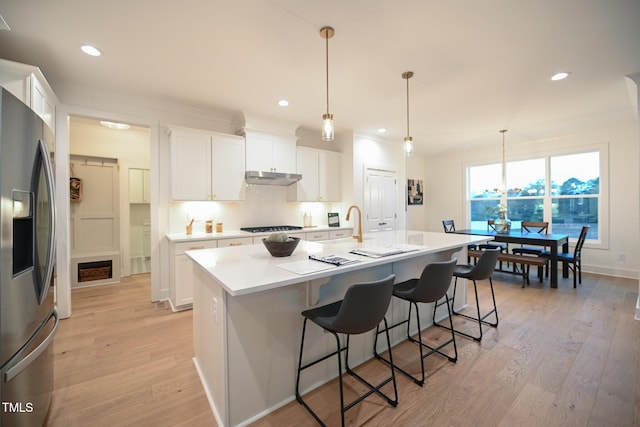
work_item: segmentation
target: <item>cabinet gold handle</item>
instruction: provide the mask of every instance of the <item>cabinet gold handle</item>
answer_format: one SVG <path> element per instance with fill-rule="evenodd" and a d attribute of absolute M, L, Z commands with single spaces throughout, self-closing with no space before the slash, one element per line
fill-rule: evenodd
<path fill-rule="evenodd" d="M 229 246 L 240 246 L 243 244 L 239 242 L 237 243 L 230 243 Z"/>
<path fill-rule="evenodd" d="M 187 250 L 193 250 L 204 249 L 204 246 L 192 246 Z"/>

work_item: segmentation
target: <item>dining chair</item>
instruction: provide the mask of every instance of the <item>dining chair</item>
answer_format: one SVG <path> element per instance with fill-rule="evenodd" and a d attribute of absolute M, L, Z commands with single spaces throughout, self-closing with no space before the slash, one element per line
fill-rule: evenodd
<path fill-rule="evenodd" d="M 446 233 L 455 233 L 456 230 L 454 220 L 443 220 L 442 222 L 445 234 Z M 476 250 L 478 245 L 474 244 L 470 244 L 468 245 L 467 246 L 467 250 Z M 470 257 L 468 255 L 467 259 L 467 262 L 470 263 Z"/>
<path fill-rule="evenodd" d="M 565 264 L 573 271 L 573 287 L 576 288 L 577 283 L 581 283 L 581 257 L 583 246 L 586 240 L 587 235 L 590 228 L 589 226 L 583 226 L 581 231 L 573 253 L 558 253 L 558 262 Z M 550 252 L 544 251 L 540 256 L 550 257 Z"/>
<path fill-rule="evenodd" d="M 521 221 L 521 232 L 525 233 L 530 233 L 547 234 L 548 230 L 549 223 L 544 221 Z M 524 254 L 536 256 L 539 256 L 545 252 L 545 247 L 530 247 L 522 245 L 520 247 L 511 249 L 513 254 Z M 541 280 L 542 276 L 543 267 L 538 267 L 538 276 Z M 525 272 L 528 276 L 529 271 Z M 548 265 L 547 267 L 547 275 L 548 273 Z M 529 267 L 527 265 L 527 270 Z"/>
<path fill-rule="evenodd" d="M 506 243 L 487 242 L 477 245 L 480 250 L 488 249 L 499 248 L 501 253 L 508 253 L 508 244 Z M 492 231 L 497 232 L 494 219 L 488 219 L 487 222 L 487 231 Z M 502 261 L 499 261 L 499 270 L 503 269 Z"/>

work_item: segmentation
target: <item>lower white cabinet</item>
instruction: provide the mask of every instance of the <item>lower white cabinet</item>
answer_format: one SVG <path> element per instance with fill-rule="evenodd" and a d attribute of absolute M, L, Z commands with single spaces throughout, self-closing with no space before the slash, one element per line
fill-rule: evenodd
<path fill-rule="evenodd" d="M 328 231 L 316 231 L 314 232 L 306 232 L 306 240 L 311 241 L 315 241 L 328 240 L 330 237 L 330 232 Z"/>
<path fill-rule="evenodd" d="M 193 261 L 185 253 L 185 251 L 203 249 L 217 248 L 218 244 L 217 240 L 204 240 L 206 241 L 183 242 L 170 244 L 170 299 L 173 311 L 176 311 L 191 308 L 193 301 Z"/>
<path fill-rule="evenodd" d="M 245 245 L 252 245 L 253 243 L 253 238 L 251 237 L 244 237 L 240 238 L 236 238 L 220 239 L 218 241 L 218 246 L 216 247 L 229 247 Z"/>
<path fill-rule="evenodd" d="M 341 229 L 337 230 L 333 230 L 329 231 L 329 238 L 332 239 L 339 239 L 349 237 L 351 237 L 353 233 L 353 229 Z"/>

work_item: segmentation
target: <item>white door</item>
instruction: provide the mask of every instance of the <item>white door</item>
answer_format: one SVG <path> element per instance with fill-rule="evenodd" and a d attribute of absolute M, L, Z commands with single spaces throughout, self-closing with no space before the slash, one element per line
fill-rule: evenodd
<path fill-rule="evenodd" d="M 71 155 L 70 157 L 73 174 L 82 181 L 82 200 L 77 203 L 71 203 L 71 253 L 75 255 L 106 251 L 119 251 L 119 184 L 117 159 L 95 158 Z"/>
<path fill-rule="evenodd" d="M 376 169 L 366 169 L 365 174 L 364 197 L 364 224 L 365 232 L 374 232 L 392 230 L 396 229 L 396 204 L 398 191 L 397 178 L 396 172 Z"/>

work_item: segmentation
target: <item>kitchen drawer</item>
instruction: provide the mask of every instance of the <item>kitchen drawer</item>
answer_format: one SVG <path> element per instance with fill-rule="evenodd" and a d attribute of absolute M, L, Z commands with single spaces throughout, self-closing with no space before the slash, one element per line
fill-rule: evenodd
<path fill-rule="evenodd" d="M 185 251 L 192 250 L 204 249 L 217 248 L 219 243 L 215 240 L 204 240 L 200 241 L 186 242 L 174 243 L 174 254 L 175 256 L 183 254 Z"/>
<path fill-rule="evenodd" d="M 290 237 L 296 237 L 301 239 L 302 240 L 306 240 L 307 238 L 306 233 L 296 232 L 289 232 L 286 234 Z"/>
<path fill-rule="evenodd" d="M 307 232 L 306 235 L 306 240 L 311 241 L 315 241 L 326 240 L 330 239 L 330 235 L 329 231 L 318 231 L 314 232 Z"/>
<path fill-rule="evenodd" d="M 226 247 L 246 245 L 252 245 L 253 243 L 253 238 L 249 237 L 242 237 L 244 238 L 240 238 L 222 239 L 218 240 L 218 246 L 219 248 Z"/>
<path fill-rule="evenodd" d="M 340 230 L 333 230 L 329 231 L 329 237 L 331 239 L 339 239 L 349 237 L 351 237 L 353 229 L 342 229 Z"/>

